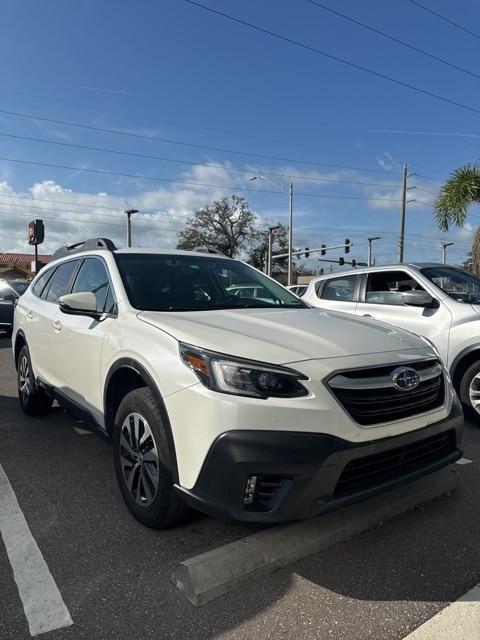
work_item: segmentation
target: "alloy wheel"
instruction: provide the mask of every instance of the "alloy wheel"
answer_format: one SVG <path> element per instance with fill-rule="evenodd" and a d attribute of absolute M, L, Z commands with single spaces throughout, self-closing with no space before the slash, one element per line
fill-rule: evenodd
<path fill-rule="evenodd" d="M 480 372 L 475 375 L 470 384 L 469 391 L 469 397 L 470 403 L 473 409 L 478 413 L 480 413 Z"/>
<path fill-rule="evenodd" d="M 21 396 L 22 402 L 25 406 L 28 402 L 30 394 L 30 372 L 28 359 L 25 355 L 21 359 L 19 366 L 19 389 Z"/>
<path fill-rule="evenodd" d="M 158 490 L 159 482 L 159 460 L 157 448 L 152 431 L 147 421 L 141 414 L 134 412 L 126 416 L 121 428 L 119 452 L 121 467 L 125 484 L 132 498 L 141 506 L 149 506 L 154 500 Z"/>

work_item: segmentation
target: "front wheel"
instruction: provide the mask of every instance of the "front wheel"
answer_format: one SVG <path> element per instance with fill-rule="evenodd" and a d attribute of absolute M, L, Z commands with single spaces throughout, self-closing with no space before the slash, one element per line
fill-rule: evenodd
<path fill-rule="evenodd" d="M 190 511 L 174 491 L 172 469 L 165 422 L 159 407 L 151 391 L 147 386 L 129 392 L 121 402 L 116 415 L 113 436 L 113 451 L 116 476 L 124 500 L 128 509 L 137 520 L 149 528 L 160 529 L 175 525 L 185 520 Z"/>
<path fill-rule="evenodd" d="M 476 422 L 476 423 L 480 428 L 480 361 L 476 361 L 466 370 L 462 378 L 459 390 L 459 394 L 465 413 Z"/>
<path fill-rule="evenodd" d="M 17 362 L 17 381 L 19 401 L 22 411 L 26 414 L 32 416 L 38 416 L 46 413 L 52 408 L 53 400 L 42 389 L 38 387 L 34 379 L 28 347 L 25 345 L 20 351 Z"/>

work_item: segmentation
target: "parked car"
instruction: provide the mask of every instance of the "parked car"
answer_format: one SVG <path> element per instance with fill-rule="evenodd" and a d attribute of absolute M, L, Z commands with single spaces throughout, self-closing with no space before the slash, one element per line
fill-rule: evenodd
<path fill-rule="evenodd" d="M 190 506 L 211 514 L 247 521 L 277 522 L 310 517 L 437 469 L 461 457 L 462 411 L 446 370 L 430 343 L 412 333 L 360 318 L 310 308 L 279 284 L 241 261 L 201 252 L 116 249 L 111 240 L 95 239 L 59 250 L 19 301 L 15 310 L 13 348 L 17 370 L 20 407 L 28 416 L 48 412 L 54 397 L 85 419 L 113 443 L 114 464 L 121 493 L 129 510 L 141 523 L 158 529 L 181 521 Z M 239 297 L 230 289 L 236 282 L 263 289 L 262 297 Z"/>
<path fill-rule="evenodd" d="M 302 297 L 305 293 L 309 285 L 305 284 L 300 284 L 302 285 L 289 285 L 287 288 L 298 297 Z"/>
<path fill-rule="evenodd" d="M 23 294 L 29 285 L 29 281 L 17 280 L 10 280 L 0 279 L 0 328 L 8 337 L 12 334 L 14 305 L 19 296 Z"/>
<path fill-rule="evenodd" d="M 455 387 L 467 412 L 480 423 L 480 279 L 457 267 L 432 263 L 417 263 L 365 268 L 319 277 L 312 280 L 303 299 L 310 305 L 371 318 L 410 330 L 427 338 L 435 347 L 448 368 Z"/>

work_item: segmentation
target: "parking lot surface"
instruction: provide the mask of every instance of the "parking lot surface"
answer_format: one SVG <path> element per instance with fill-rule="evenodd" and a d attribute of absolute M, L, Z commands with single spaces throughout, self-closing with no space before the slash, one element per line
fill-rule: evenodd
<path fill-rule="evenodd" d="M 200 608 L 194 608 L 173 585 L 170 574 L 180 561 L 254 532 L 256 527 L 223 522 L 200 515 L 180 528 L 154 532 L 135 522 L 124 507 L 114 476 L 110 446 L 57 406 L 46 418 L 26 418 L 20 411 L 16 395 L 15 373 L 9 341 L 0 339 L 0 462 L 20 507 L 74 624 L 42 635 L 49 640 L 85 638 L 90 640 L 223 638 L 235 640 L 274 638 L 363 640 L 369 638 L 400 640 L 480 581 L 480 480 L 480 429 L 467 423 L 465 434 L 465 458 L 472 462 L 454 466 L 459 476 L 459 490 L 453 495 L 429 503 Z M 31 636 L 6 547 L 0 542 L 0 640 L 21 640 Z"/>

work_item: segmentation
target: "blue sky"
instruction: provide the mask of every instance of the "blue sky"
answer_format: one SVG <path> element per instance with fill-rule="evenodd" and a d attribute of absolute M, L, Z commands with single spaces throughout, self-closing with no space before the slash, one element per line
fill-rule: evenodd
<path fill-rule="evenodd" d="M 400 171 L 404 161 L 410 164 L 413 203 L 408 206 L 406 260 L 439 259 L 441 240 L 454 240 L 450 260 L 462 262 L 471 242 L 472 230 L 478 223 L 480 210 L 472 209 L 466 229 L 442 234 L 436 230 L 431 204 L 440 182 L 457 166 L 479 159 L 480 115 L 374 77 L 208 13 L 181 0 L 131 2 L 82 0 L 72 3 L 4 0 L 2 4 L 0 110 L 114 130 L 134 135 L 113 134 L 0 113 L 0 133 L 64 143 L 60 146 L 0 136 L 0 158 L 63 165 L 69 169 L 0 161 L 0 249 L 25 250 L 25 224 L 32 215 L 44 216 L 49 248 L 90 235 L 108 235 L 121 241 L 124 234 L 122 208 L 134 206 L 143 212 L 135 220 L 135 242 L 147 246 L 172 246 L 185 217 L 198 207 L 231 192 L 243 193 L 264 224 L 287 220 L 287 197 L 267 185 L 247 179 L 258 172 L 284 184 L 293 176 L 296 191 L 294 233 L 297 247 L 336 243 L 349 236 L 355 244 L 351 256 L 365 260 L 367 235 L 382 235 L 376 246 L 377 262 L 395 258 L 398 227 Z M 206 5 L 412 85 L 480 110 L 480 80 L 424 57 L 301 0 L 202 0 Z M 322 0 L 325 5 L 476 73 L 480 41 L 404 0 L 389 4 L 378 0 Z M 423 0 L 424 5 L 474 30 L 480 22 L 480 6 L 472 0 Z M 150 159 L 64 146 L 83 145 L 156 157 Z M 243 153 L 228 153 L 184 145 L 201 145 Z M 165 143 L 151 138 L 175 140 L 186 144 Z M 282 158 L 286 160 L 261 159 L 254 154 Z M 138 175 L 177 181 L 145 180 Z M 127 175 L 106 175 L 93 170 L 108 171 Z"/>

